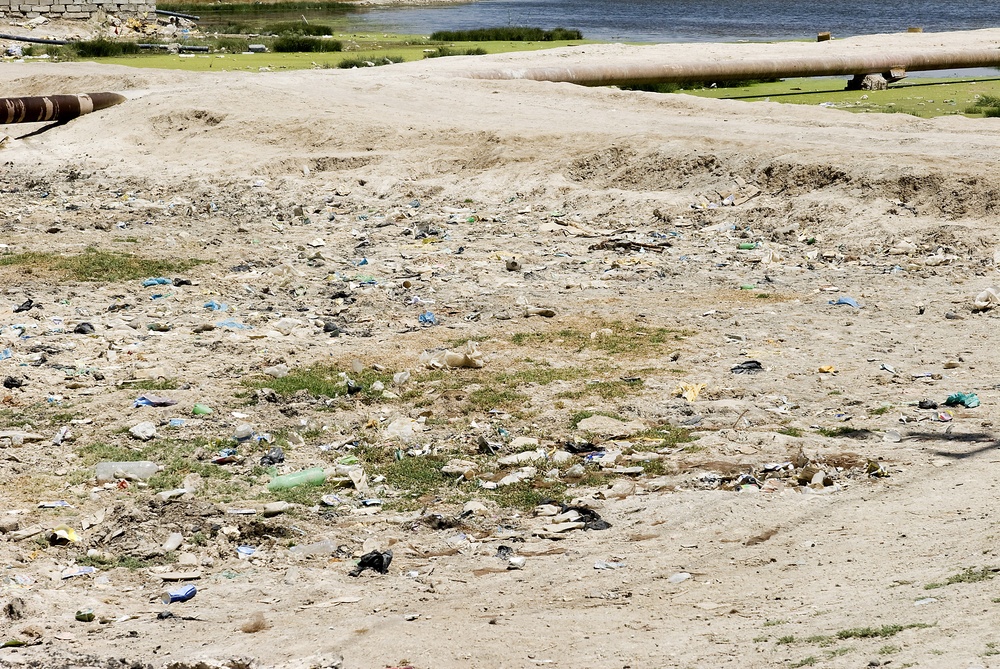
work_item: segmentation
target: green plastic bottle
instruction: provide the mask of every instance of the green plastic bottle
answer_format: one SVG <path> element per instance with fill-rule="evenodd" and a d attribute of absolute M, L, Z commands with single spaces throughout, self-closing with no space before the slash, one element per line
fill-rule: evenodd
<path fill-rule="evenodd" d="M 302 485 L 320 485 L 324 483 L 326 479 L 326 473 L 323 468 L 317 467 L 281 476 L 274 477 L 267 486 L 270 491 L 286 489 L 296 487 Z"/>

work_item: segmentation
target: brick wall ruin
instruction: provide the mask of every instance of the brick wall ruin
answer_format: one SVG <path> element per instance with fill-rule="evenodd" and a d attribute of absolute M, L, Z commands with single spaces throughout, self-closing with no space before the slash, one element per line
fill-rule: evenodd
<path fill-rule="evenodd" d="M 89 19 L 101 12 L 116 15 L 138 15 L 154 12 L 156 2 L 130 2 L 126 0 L 0 0 L 0 18 L 12 17 L 31 18 L 42 16 L 49 18 L 82 19 Z"/>

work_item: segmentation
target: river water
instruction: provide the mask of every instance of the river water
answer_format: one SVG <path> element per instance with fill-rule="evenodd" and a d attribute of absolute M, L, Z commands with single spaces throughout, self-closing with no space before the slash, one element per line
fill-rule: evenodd
<path fill-rule="evenodd" d="M 715 41 L 815 39 L 817 32 L 831 31 L 835 37 L 890 32 L 904 32 L 909 27 L 921 27 L 926 32 L 1000 27 L 1000 0 L 906 0 L 834 0 L 825 2 L 814 0 L 480 0 L 468 4 L 435 6 L 371 8 L 350 16 L 350 22 L 359 28 L 406 34 L 428 35 L 435 30 L 455 30 L 512 25 L 523 26 L 578 28 L 589 39 L 632 42 Z"/>

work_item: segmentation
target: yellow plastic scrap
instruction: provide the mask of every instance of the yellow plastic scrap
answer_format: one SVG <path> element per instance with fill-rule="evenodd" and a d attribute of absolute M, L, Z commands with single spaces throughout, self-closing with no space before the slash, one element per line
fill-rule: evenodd
<path fill-rule="evenodd" d="M 674 391 L 674 396 L 682 396 L 688 401 L 693 403 L 697 398 L 701 391 L 705 389 L 706 385 L 702 383 L 698 384 L 686 383 L 681 382 Z"/>
<path fill-rule="evenodd" d="M 66 541 L 74 543 L 78 542 L 79 538 L 74 529 L 64 524 L 54 527 L 53 530 L 53 537 Z"/>
<path fill-rule="evenodd" d="M 825 373 L 832 374 L 837 372 L 836 368 L 832 365 L 825 365 L 827 366 L 822 366 L 818 368 L 819 373 Z"/>

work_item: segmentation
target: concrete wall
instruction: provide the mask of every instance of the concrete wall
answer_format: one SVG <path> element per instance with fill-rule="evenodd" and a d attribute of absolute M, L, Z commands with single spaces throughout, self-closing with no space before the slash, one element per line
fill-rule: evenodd
<path fill-rule="evenodd" d="M 127 0 L 0 0 L 0 18 L 13 17 L 33 18 L 39 16 L 51 18 L 80 19 L 89 19 L 102 10 L 108 14 L 119 15 L 139 15 L 155 11 L 155 2 L 131 2 Z"/>

